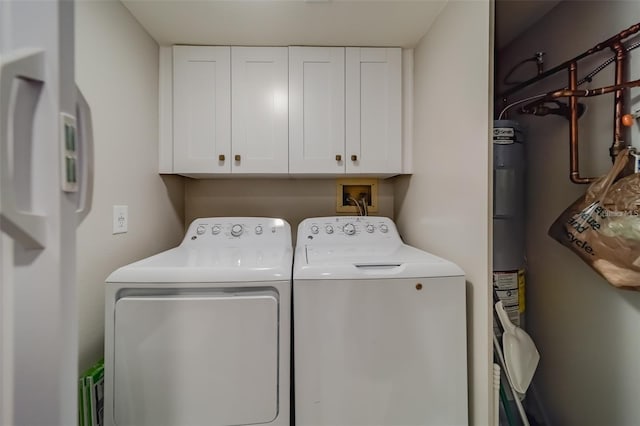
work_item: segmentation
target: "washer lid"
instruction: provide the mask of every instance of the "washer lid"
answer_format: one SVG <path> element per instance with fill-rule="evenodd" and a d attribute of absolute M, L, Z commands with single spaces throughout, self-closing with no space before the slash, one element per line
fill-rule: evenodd
<path fill-rule="evenodd" d="M 291 280 L 292 249 L 288 247 L 278 247 L 267 245 L 261 245 L 250 247 L 237 245 L 224 247 L 191 247 L 181 246 L 117 269 L 107 278 L 106 282 L 149 282 L 158 283 L 175 282 L 179 283 L 192 282 L 234 282 L 257 281 L 278 281 Z"/>
<path fill-rule="evenodd" d="M 368 246 L 359 244 L 347 245 L 321 245 L 313 244 L 297 248 L 294 264 L 294 279 L 351 279 L 436 277 L 457 276 L 464 276 L 464 272 L 454 263 L 410 246 L 404 244 L 392 245 Z"/>

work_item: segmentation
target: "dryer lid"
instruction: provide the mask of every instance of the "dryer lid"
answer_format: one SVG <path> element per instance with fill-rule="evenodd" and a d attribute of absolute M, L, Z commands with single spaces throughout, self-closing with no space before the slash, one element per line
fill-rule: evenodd
<path fill-rule="evenodd" d="M 252 247 L 233 246 L 225 247 L 204 247 L 194 248 L 182 246 L 166 251 L 123 267 L 115 271 L 107 278 L 106 282 L 146 282 L 161 283 L 174 282 L 178 283 L 195 282 L 212 282 L 216 283 L 233 282 L 268 281 L 291 280 L 292 251 L 290 247 L 276 247 L 263 245 Z"/>

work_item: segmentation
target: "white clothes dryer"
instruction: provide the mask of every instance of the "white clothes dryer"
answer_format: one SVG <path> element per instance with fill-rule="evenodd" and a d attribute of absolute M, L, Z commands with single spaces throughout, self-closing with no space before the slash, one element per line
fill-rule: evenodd
<path fill-rule="evenodd" d="M 234 217 L 196 219 L 190 226 L 180 246 L 116 270 L 107 278 L 105 320 L 105 423 L 109 426 L 212 426 L 251 425 L 290 426 L 290 333 L 292 248 L 290 225 L 282 219 Z"/>
<path fill-rule="evenodd" d="M 404 244 L 401 240 L 392 220 L 382 217 L 342 217 L 307 218 L 299 225 L 293 272 L 295 418 L 297 426 L 426 426 L 468 425 L 465 279 L 463 271 L 453 263 Z"/>

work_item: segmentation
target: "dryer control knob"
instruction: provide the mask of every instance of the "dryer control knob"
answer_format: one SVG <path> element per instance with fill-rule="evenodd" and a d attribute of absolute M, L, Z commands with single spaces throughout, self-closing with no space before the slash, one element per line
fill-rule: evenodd
<path fill-rule="evenodd" d="M 197 235 L 202 235 L 204 234 L 206 230 L 205 226 L 201 225 L 197 227 L 196 231 Z"/>
<path fill-rule="evenodd" d="M 319 227 L 316 225 L 312 225 L 311 228 L 311 232 L 314 234 L 318 234 L 319 230 Z"/>
<path fill-rule="evenodd" d="M 263 229 L 262 226 L 258 225 L 257 227 L 256 225 L 255 232 L 257 235 L 261 235 L 263 233 Z"/>
<path fill-rule="evenodd" d="M 384 233 L 387 233 L 388 232 L 388 228 L 387 225 L 383 224 L 381 225 L 380 226 L 380 231 Z"/>
<path fill-rule="evenodd" d="M 218 235 L 220 233 L 221 229 L 218 225 L 216 225 L 212 227 L 212 234 L 214 235 Z"/>
<path fill-rule="evenodd" d="M 374 227 L 374 226 L 370 224 L 369 223 L 366 227 L 367 232 L 369 233 L 373 233 L 375 228 Z"/>
<path fill-rule="evenodd" d="M 326 233 L 329 234 L 333 234 L 334 230 L 332 226 L 331 225 L 327 225 L 325 228 Z"/>
<path fill-rule="evenodd" d="M 354 225 L 350 223 L 346 223 L 348 224 L 344 225 L 343 230 L 346 235 L 354 235 L 356 231 L 356 229 Z"/>
<path fill-rule="evenodd" d="M 243 228 L 242 225 L 238 224 L 236 224 L 232 226 L 231 231 L 231 235 L 235 237 L 239 237 L 243 232 Z"/>

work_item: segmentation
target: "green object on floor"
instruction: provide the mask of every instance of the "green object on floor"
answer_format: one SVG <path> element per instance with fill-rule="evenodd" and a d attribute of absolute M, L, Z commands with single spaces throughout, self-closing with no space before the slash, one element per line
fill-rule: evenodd
<path fill-rule="evenodd" d="M 103 408 L 104 404 L 103 400 L 104 378 L 104 360 L 103 358 L 83 373 L 79 380 L 79 385 L 78 389 L 79 393 L 78 422 L 79 426 L 99 426 L 103 425 Z"/>

